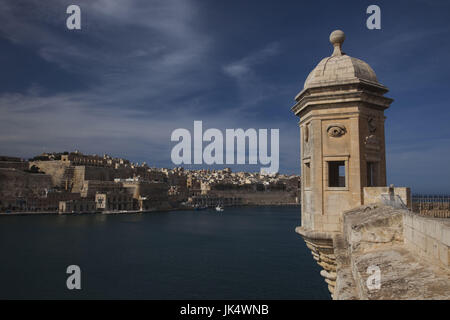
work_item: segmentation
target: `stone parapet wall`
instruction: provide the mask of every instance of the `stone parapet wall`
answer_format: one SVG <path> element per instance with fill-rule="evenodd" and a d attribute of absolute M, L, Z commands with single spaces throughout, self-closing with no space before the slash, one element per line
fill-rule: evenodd
<path fill-rule="evenodd" d="M 404 187 L 363 187 L 363 204 L 368 205 L 368 204 L 381 203 L 387 205 L 402 207 L 403 206 L 410 209 L 412 208 L 411 193 L 410 188 Z"/>
<path fill-rule="evenodd" d="M 443 219 L 432 219 L 418 216 L 407 210 L 377 204 L 359 207 L 344 213 L 343 220 L 343 233 L 336 236 L 333 243 L 336 260 L 336 270 L 337 276 L 335 290 L 332 298 L 337 299 L 450 299 L 450 270 L 448 266 L 448 248 L 450 222 Z M 380 288 L 374 288 L 368 285 L 369 278 L 374 274 L 370 270 L 379 269 Z"/>
<path fill-rule="evenodd" d="M 403 226 L 404 230 L 404 241 L 409 250 L 416 254 L 433 263 L 449 268 L 450 266 L 450 220 L 446 219 L 432 218 L 420 216 L 413 213 L 409 212 L 404 214 Z"/>
<path fill-rule="evenodd" d="M 348 249 L 350 254 L 357 254 L 362 252 L 366 252 L 380 248 L 387 244 L 401 244 L 403 241 L 403 236 L 402 213 L 408 211 L 404 210 L 399 210 L 386 206 L 371 205 L 369 206 L 362 206 L 344 213 L 343 224 L 343 232 Z"/>

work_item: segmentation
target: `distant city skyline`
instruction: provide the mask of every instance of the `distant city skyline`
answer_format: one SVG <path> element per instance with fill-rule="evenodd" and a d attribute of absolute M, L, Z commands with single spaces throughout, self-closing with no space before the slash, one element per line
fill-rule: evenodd
<path fill-rule="evenodd" d="M 376 1 L 381 10 L 381 30 L 367 30 L 366 24 L 368 1 L 347 1 L 343 4 L 329 1 L 302 2 L 248 1 L 136 1 L 76 0 L 82 11 L 82 30 L 67 30 L 65 21 L 68 2 L 15 0 L 0 2 L 0 64 L 2 71 L 0 78 L 0 155 L 29 158 L 44 152 L 80 151 L 86 154 L 107 154 L 158 167 L 173 168 L 170 135 L 177 128 L 192 128 L 194 120 L 202 120 L 205 128 L 278 128 L 280 136 L 280 173 L 300 174 L 300 151 L 298 121 L 290 109 L 307 76 L 320 60 L 333 52 L 328 37 L 332 30 L 341 29 L 348 35 L 342 49 L 348 54 L 365 61 L 374 69 L 380 82 L 391 90 L 385 95 L 395 100 L 386 113 L 387 183 L 411 187 L 413 193 L 450 193 L 450 127 L 447 122 L 450 116 L 446 93 L 450 84 L 450 67 L 446 53 L 450 51 L 449 2 L 445 1 Z M 233 170 L 258 171 L 260 165 L 230 166 Z M 191 168 L 220 169 L 228 165 L 204 166 Z"/>

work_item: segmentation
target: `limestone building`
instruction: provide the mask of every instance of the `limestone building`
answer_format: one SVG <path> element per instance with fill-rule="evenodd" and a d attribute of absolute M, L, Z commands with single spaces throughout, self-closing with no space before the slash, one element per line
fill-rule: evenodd
<path fill-rule="evenodd" d="M 363 61 L 349 56 L 341 50 L 346 35 L 338 29 L 329 36 L 334 49 L 332 55 L 321 60 L 307 78 L 303 90 L 295 97 L 296 103 L 291 110 L 300 118 L 301 138 L 302 192 L 302 227 L 329 232 L 339 231 L 339 222 L 343 211 L 363 204 L 363 187 L 386 186 L 385 140 L 384 133 L 384 111 L 393 101 L 383 95 L 389 90 L 378 82 L 375 73 L 369 65 Z"/>
<path fill-rule="evenodd" d="M 307 245 L 312 251 L 314 257 L 326 272 L 335 272 L 335 258 L 333 244 L 333 238 L 336 233 L 342 232 L 342 219 L 345 211 L 364 204 L 364 187 L 386 186 L 385 140 L 384 133 L 384 110 L 388 108 L 393 100 L 384 96 L 389 90 L 379 82 L 374 71 L 366 62 L 350 56 L 343 52 L 342 47 L 345 37 L 344 31 L 336 30 L 330 34 L 330 41 L 333 47 L 332 55 L 322 59 L 310 73 L 305 82 L 303 90 L 295 97 L 296 104 L 291 109 L 300 118 L 301 142 L 301 203 L 302 225 L 297 230 L 303 237 Z M 328 279 L 329 289 L 333 292 L 336 279 L 332 276 Z"/>
<path fill-rule="evenodd" d="M 386 187 L 386 162 L 385 155 L 384 112 L 394 100 L 384 96 L 389 91 L 378 80 L 372 68 L 363 61 L 349 56 L 341 50 L 345 37 L 343 31 L 337 30 L 330 34 L 330 41 L 334 48 L 331 56 L 321 60 L 306 79 L 303 90 L 295 97 L 296 102 L 291 110 L 300 118 L 301 142 L 301 185 L 302 225 L 295 230 L 302 236 L 316 261 L 323 268 L 321 272 L 334 299 L 447 299 L 450 291 L 450 221 L 443 219 L 430 219 L 419 217 L 411 212 L 411 198 L 409 188 Z M 367 270 L 377 267 L 383 275 L 378 288 L 374 289 L 367 285 Z"/>

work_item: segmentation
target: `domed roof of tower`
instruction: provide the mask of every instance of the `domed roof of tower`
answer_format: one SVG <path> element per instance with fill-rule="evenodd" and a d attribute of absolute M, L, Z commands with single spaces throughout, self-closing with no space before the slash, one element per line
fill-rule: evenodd
<path fill-rule="evenodd" d="M 320 62 L 311 72 L 304 83 L 304 89 L 315 87 L 319 87 L 363 80 L 364 81 L 380 85 L 378 81 L 375 73 L 371 67 L 365 62 L 359 59 L 351 57 L 342 52 L 342 45 L 345 39 L 345 35 L 343 31 L 339 30 L 335 30 L 330 35 L 330 41 L 334 48 L 334 50 L 331 56 L 323 59 Z"/>

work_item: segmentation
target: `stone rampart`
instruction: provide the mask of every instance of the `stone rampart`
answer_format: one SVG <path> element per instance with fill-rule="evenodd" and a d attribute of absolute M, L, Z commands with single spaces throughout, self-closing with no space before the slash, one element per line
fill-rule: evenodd
<path fill-rule="evenodd" d="M 433 264 L 441 265 L 443 267 L 450 268 L 450 219 L 446 219 L 432 218 L 420 216 L 411 212 L 408 212 L 404 214 L 403 224 L 404 232 L 404 241 L 409 250 L 414 253 Z"/>
<path fill-rule="evenodd" d="M 34 197 L 43 196 L 52 186 L 51 176 L 44 174 L 30 173 L 19 170 L 8 168 L 0 168 L 0 199 L 15 199 L 18 197 L 29 197 L 36 196 Z"/>
<path fill-rule="evenodd" d="M 336 284 L 333 294 L 333 299 L 450 299 L 450 270 L 448 266 L 448 248 L 449 222 L 444 219 L 432 219 L 418 216 L 407 210 L 376 204 L 361 207 L 345 212 L 343 216 L 343 233 L 336 235 L 333 240 L 334 253 L 336 257 L 336 267 L 337 271 Z M 373 286 L 374 269 L 379 271 L 379 287 Z"/>
<path fill-rule="evenodd" d="M 42 172 L 50 176 L 52 181 L 53 186 L 61 186 L 63 183 L 66 170 L 69 166 L 69 164 L 58 160 L 50 160 L 48 161 L 33 161 L 29 162 L 29 167 L 36 166 Z"/>

